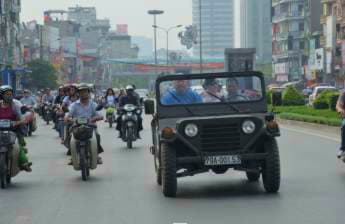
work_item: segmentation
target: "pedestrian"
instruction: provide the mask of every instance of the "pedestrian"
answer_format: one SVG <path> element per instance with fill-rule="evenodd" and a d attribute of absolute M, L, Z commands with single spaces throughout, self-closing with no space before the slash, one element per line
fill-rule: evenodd
<path fill-rule="evenodd" d="M 338 113 L 339 113 L 342 118 L 341 131 L 341 142 L 339 151 L 337 155 L 338 158 L 345 158 L 345 91 L 343 91 L 340 95 L 337 102 L 336 109 Z"/>

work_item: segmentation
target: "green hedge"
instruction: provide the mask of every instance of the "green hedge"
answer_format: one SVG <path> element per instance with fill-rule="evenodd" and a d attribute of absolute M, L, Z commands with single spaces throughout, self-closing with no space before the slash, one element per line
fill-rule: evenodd
<path fill-rule="evenodd" d="M 319 95 L 315 100 L 313 103 L 313 107 L 316 109 L 329 109 L 335 111 L 335 109 L 338 97 L 339 97 L 339 93 L 333 91 L 327 90 L 319 94 Z"/>
<path fill-rule="evenodd" d="M 305 122 L 321 124 L 332 126 L 340 126 L 341 124 L 341 119 L 339 118 L 334 118 L 322 117 L 306 115 L 293 113 L 282 113 L 277 117 L 288 120 L 293 120 Z"/>
<path fill-rule="evenodd" d="M 334 93 L 330 95 L 328 100 L 329 108 L 330 110 L 335 111 L 336 111 L 336 105 L 340 94 L 338 93 Z"/>
<path fill-rule="evenodd" d="M 297 89 L 292 86 L 288 86 L 284 91 L 282 96 L 283 104 L 283 105 L 287 106 L 291 106 L 304 105 L 305 103 L 303 95 L 297 91 Z"/>
<path fill-rule="evenodd" d="M 267 104 L 270 104 L 268 105 L 272 104 L 272 90 L 266 90 L 266 94 Z"/>
<path fill-rule="evenodd" d="M 340 119 L 338 113 L 334 111 L 332 111 L 328 109 L 314 109 L 313 107 L 303 106 L 278 106 L 280 107 L 275 107 L 274 110 L 277 114 L 284 113 L 291 113 L 304 115 L 320 117 L 325 117 L 329 118 Z M 268 107 L 269 111 L 272 111 L 272 106 L 270 106 Z"/>

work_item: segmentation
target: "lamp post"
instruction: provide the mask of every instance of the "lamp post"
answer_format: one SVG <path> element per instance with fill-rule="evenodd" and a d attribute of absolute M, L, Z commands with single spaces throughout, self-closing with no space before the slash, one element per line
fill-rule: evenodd
<path fill-rule="evenodd" d="M 169 32 L 174 29 L 176 29 L 182 27 L 182 25 L 176 25 L 178 26 L 174 26 L 167 29 L 157 26 L 153 26 L 153 27 L 164 31 L 165 33 L 166 31 L 167 40 L 166 45 L 167 43 L 166 52 L 167 50 L 167 55 L 166 62 L 168 66 L 169 64 Z"/>
<path fill-rule="evenodd" d="M 149 10 L 148 13 L 149 14 L 154 16 L 154 26 L 153 24 L 154 30 L 154 42 L 155 58 L 155 72 L 157 76 L 157 63 L 158 65 L 157 56 L 157 34 L 156 25 L 157 27 L 156 20 L 156 16 L 159 15 L 163 14 L 165 12 L 162 10 Z"/>
<path fill-rule="evenodd" d="M 199 0 L 199 42 L 200 50 L 199 48 L 200 54 L 200 73 L 203 73 L 203 63 L 202 46 L 202 4 L 201 6 L 202 0 Z"/>

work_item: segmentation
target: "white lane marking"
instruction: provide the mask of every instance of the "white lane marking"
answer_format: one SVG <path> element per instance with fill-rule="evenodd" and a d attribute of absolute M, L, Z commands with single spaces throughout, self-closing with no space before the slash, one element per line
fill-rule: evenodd
<path fill-rule="evenodd" d="M 320 134 L 315 133 L 302 130 L 299 129 L 289 128 L 282 126 L 280 127 L 283 129 L 285 129 L 290 131 L 297 132 L 304 134 L 313 136 L 322 138 L 338 142 L 339 143 L 341 142 L 340 137 L 339 135 L 339 139 L 337 138 L 335 138 L 327 136 Z"/>

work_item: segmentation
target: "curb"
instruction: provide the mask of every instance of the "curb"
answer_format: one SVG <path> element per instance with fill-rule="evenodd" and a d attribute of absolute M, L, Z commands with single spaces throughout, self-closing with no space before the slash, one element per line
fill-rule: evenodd
<path fill-rule="evenodd" d="M 323 132 L 333 133 L 339 135 L 340 135 L 341 132 L 340 127 L 331 126 L 319 124 L 292 120 L 289 120 L 278 118 L 275 119 L 278 121 L 278 124 L 295 126 L 298 127 L 305 128 L 322 131 Z"/>

